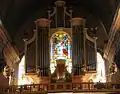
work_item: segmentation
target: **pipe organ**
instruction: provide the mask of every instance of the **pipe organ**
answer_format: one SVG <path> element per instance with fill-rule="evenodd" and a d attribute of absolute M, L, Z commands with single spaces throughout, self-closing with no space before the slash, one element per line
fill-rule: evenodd
<path fill-rule="evenodd" d="M 84 66 L 84 31 L 83 33 L 84 29 L 84 19 L 78 18 L 73 18 L 72 21 L 72 57 L 73 69 L 73 73 L 76 75 L 80 75 L 82 70 Z"/>
<path fill-rule="evenodd" d="M 88 35 L 87 32 L 87 28 L 85 28 L 85 19 L 81 18 L 73 18 L 72 15 L 72 11 L 67 12 L 67 10 L 65 6 L 65 2 L 63 1 L 59 1 L 59 0 L 55 2 L 55 6 L 51 12 L 49 9 L 48 14 L 48 19 L 44 18 L 41 18 L 36 21 L 35 22 L 36 26 L 36 30 L 34 30 L 34 34 L 32 38 L 28 40 L 26 38 L 25 41 L 25 57 L 26 57 L 25 61 L 26 67 L 25 65 L 26 71 L 26 73 L 35 73 L 39 74 L 39 77 L 48 77 L 48 79 L 50 79 L 54 76 L 54 80 L 61 80 L 60 78 L 63 80 L 64 80 L 66 73 L 69 73 L 74 79 L 74 76 L 79 76 L 84 75 L 88 72 L 96 72 L 96 65 L 97 61 L 96 54 L 97 53 L 96 48 L 96 39 L 98 38 L 93 38 Z M 59 66 L 63 66 L 64 69 L 62 70 L 57 70 L 61 67 Z M 69 72 L 68 71 L 71 66 L 71 73 Z M 49 72 L 54 69 L 53 73 Z M 58 76 L 56 75 L 60 74 L 62 74 L 61 75 L 61 77 L 59 77 L 60 75 Z M 53 35 L 54 37 L 54 42 L 53 39 Z M 60 72 L 62 73 L 58 73 L 59 72 Z M 73 78 L 72 81 L 74 80 Z"/>
<path fill-rule="evenodd" d="M 48 67 L 49 63 L 49 47 L 48 32 L 49 34 L 48 30 L 49 32 L 48 25 L 49 21 L 46 19 L 40 19 L 35 22 L 36 24 L 36 30 L 34 31 L 34 35 L 32 39 L 28 40 L 25 40 L 25 52 L 26 60 L 25 58 L 26 64 L 26 72 L 29 73 L 33 72 L 37 72 L 39 71 L 41 76 L 46 76 L 48 75 L 49 65 Z"/>
<path fill-rule="evenodd" d="M 97 53 L 96 46 L 96 38 L 94 38 L 93 38 L 91 43 L 91 41 L 87 39 L 85 42 L 86 46 L 85 45 L 86 51 L 86 70 L 89 71 L 96 71 L 96 65 L 97 57 L 96 59 L 97 54 L 95 53 Z"/>
<path fill-rule="evenodd" d="M 31 40 L 26 40 L 25 38 L 24 41 L 25 41 L 25 68 L 26 68 L 26 73 L 31 73 L 31 72 L 35 72 L 35 69 L 36 69 L 36 45 L 35 44 L 36 44 L 36 38 L 35 38 L 35 33 L 33 37 Z M 32 41 L 31 40 L 32 40 Z"/>

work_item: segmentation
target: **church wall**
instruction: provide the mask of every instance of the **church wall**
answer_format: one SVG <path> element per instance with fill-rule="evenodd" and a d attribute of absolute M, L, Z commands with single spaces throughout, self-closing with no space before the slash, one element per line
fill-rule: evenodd
<path fill-rule="evenodd" d="M 18 73 L 18 64 L 20 60 L 19 55 L 19 53 L 15 45 L 11 43 L 11 41 L 9 35 L 8 36 L 7 32 L 1 24 L 0 29 L 0 37 L 1 43 L 0 44 L 2 45 L 0 45 L 2 49 L 3 58 L 5 62 L 4 61 L 5 64 L 3 65 L 8 65 L 10 70 L 8 73 L 6 72 L 7 73 L 9 78 L 11 78 L 9 80 L 9 84 L 16 84 L 17 83 Z M 16 78 L 16 83 L 15 81 Z"/>
<path fill-rule="evenodd" d="M 120 10 L 118 7 L 118 11 L 117 11 L 115 16 L 110 30 L 108 43 L 106 45 L 104 51 L 104 57 L 108 62 L 107 61 L 108 65 L 108 71 L 107 75 L 108 73 L 107 77 L 109 78 L 108 81 L 115 81 L 115 79 L 111 79 L 112 75 L 111 76 L 110 68 L 113 66 L 111 65 L 117 63 L 117 62 L 113 60 L 116 59 L 115 57 L 117 53 L 118 49 L 119 51 L 119 45 L 118 47 L 119 43 L 120 38 L 119 40 L 120 37 L 119 34 L 120 25 L 119 21 L 120 23 Z"/>

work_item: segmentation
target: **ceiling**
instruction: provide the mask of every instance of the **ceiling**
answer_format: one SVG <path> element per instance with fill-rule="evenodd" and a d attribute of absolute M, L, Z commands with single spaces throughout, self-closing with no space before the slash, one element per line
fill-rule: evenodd
<path fill-rule="evenodd" d="M 13 41 L 17 44 L 19 49 L 21 50 L 23 49 L 19 47 L 19 43 L 16 43 L 22 40 L 22 36 L 24 32 L 26 32 L 31 31 L 34 27 L 34 22 L 37 18 L 42 17 L 47 17 L 47 10 L 49 6 L 53 5 L 53 2 L 56 0 L 0 0 L 0 4 L 1 16 L 2 21 L 9 34 Z M 117 8 L 120 1 L 120 0 L 64 0 L 67 2 L 67 6 L 70 7 L 72 7 L 73 11 L 73 17 L 85 17 L 83 18 L 87 19 L 87 27 L 96 28 L 94 27 L 99 27 L 98 30 L 97 34 L 102 37 L 105 32 L 106 36 L 106 37 L 109 32 L 110 27 L 115 13 Z M 103 38 L 102 45 L 103 43 L 103 41 L 107 39 L 107 38 Z M 104 32 L 102 32 L 103 30 Z M 102 41 L 98 41 L 100 42 Z"/>

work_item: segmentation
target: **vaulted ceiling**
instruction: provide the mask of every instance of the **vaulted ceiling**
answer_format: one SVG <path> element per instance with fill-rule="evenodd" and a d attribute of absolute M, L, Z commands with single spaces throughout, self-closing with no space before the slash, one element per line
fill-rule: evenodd
<path fill-rule="evenodd" d="M 47 17 L 47 10 L 49 6 L 53 5 L 53 2 L 56 0 L 0 0 L 0 4 L 1 18 L 4 25 L 12 39 L 14 41 L 18 44 L 18 49 L 19 47 L 18 40 L 20 41 L 24 32 L 27 32 L 33 29 L 34 27 L 34 21 L 38 18 L 43 17 Z M 67 2 L 67 6 L 70 7 L 72 7 L 73 11 L 73 17 L 85 17 L 83 18 L 87 19 L 87 24 L 86 22 L 87 27 L 96 28 L 94 27 L 99 27 L 98 32 L 99 30 L 98 35 L 102 36 L 105 32 L 106 33 L 106 37 L 110 29 L 113 18 L 120 1 L 120 0 L 64 0 Z M 102 42 L 107 39 L 105 38 L 102 39 L 104 39 Z M 104 31 L 104 33 L 102 32 L 100 31 Z M 19 35 L 21 34 L 21 38 Z M 18 37 L 19 36 L 19 39 Z"/>

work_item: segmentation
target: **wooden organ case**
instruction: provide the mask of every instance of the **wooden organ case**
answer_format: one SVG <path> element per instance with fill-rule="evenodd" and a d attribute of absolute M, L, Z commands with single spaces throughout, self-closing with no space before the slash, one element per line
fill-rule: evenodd
<path fill-rule="evenodd" d="M 87 33 L 87 28 L 85 28 L 85 19 L 81 18 L 72 18 L 72 11 L 67 12 L 67 10 L 65 6 L 65 2 L 63 1 L 59 1 L 59 0 L 55 2 L 55 5 L 57 6 L 54 7 L 52 13 L 49 9 L 48 14 L 48 19 L 44 18 L 41 18 L 36 21 L 35 20 L 36 28 L 36 29 L 33 36 L 30 40 L 25 40 L 25 63 L 26 75 L 33 78 L 35 80 L 40 80 L 36 83 L 50 83 L 51 81 L 52 74 L 50 72 L 50 40 L 51 36 L 59 30 L 62 30 L 68 34 L 71 38 L 71 53 L 70 53 L 72 57 L 72 73 L 70 74 L 72 83 L 77 83 L 85 81 L 88 82 L 88 78 L 90 77 L 92 73 L 96 73 L 97 56 L 96 55 L 97 53 L 96 46 L 97 48 L 96 41 L 97 38 L 91 38 Z"/>

